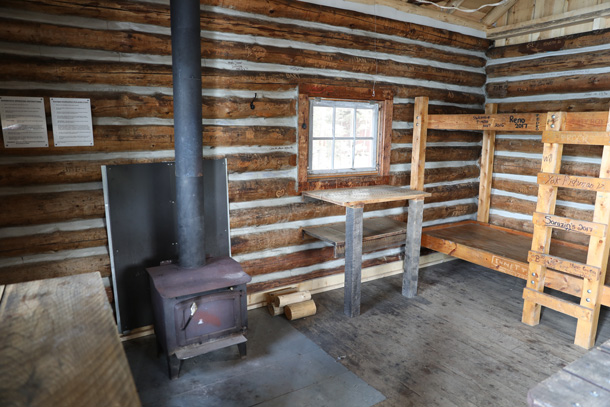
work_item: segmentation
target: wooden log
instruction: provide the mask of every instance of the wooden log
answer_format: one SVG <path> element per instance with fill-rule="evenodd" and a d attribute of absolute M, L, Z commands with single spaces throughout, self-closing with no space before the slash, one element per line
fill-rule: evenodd
<path fill-rule="evenodd" d="M 493 47 L 487 50 L 487 54 L 488 58 L 492 59 L 524 56 L 553 51 L 576 49 L 581 48 L 607 44 L 610 40 L 610 29 L 596 30 L 536 41 L 506 46 L 500 47 Z"/>
<path fill-rule="evenodd" d="M 283 24 L 271 21 L 239 17 L 208 12 L 201 15 L 201 22 L 202 28 L 208 31 L 229 32 L 245 35 L 259 36 L 310 43 L 318 45 L 331 46 L 348 49 L 353 48 L 362 50 L 420 58 L 452 63 L 460 65 L 480 67 L 485 65 L 484 59 L 480 57 L 426 47 L 422 45 L 405 43 L 384 38 L 377 38 L 322 29 L 318 27 L 313 29 L 294 25 Z"/>
<path fill-rule="evenodd" d="M 540 154 L 542 153 L 542 144 L 539 140 L 523 139 L 507 139 L 503 138 L 496 141 L 496 149 L 499 151 L 507 151 L 527 153 Z M 601 157 L 602 147 L 593 145 L 578 145 L 568 144 L 564 146 L 564 156 L 587 157 Z"/>
<path fill-rule="evenodd" d="M 73 250 L 94 247 L 107 246 L 107 237 L 105 228 L 93 228 L 91 229 L 72 231 L 58 231 L 50 233 L 4 238 L 0 238 L 0 257 L 13 257 L 55 252 L 65 250 Z"/>
<path fill-rule="evenodd" d="M 305 274 L 272 280 L 259 283 L 248 284 L 248 293 L 254 293 L 288 285 L 301 283 L 301 282 L 341 273 L 344 271 L 344 266 L 334 268 L 315 270 L 315 271 Z M 365 268 L 400 260 L 400 256 L 396 255 L 397 256 L 383 256 L 379 258 L 376 258 L 363 261 L 362 267 Z"/>
<path fill-rule="evenodd" d="M 0 68 L 0 80 L 7 81 L 26 81 L 68 83 L 76 82 L 94 84 L 103 84 L 127 86 L 149 86 L 172 87 L 172 77 L 171 66 L 158 64 L 130 63 L 94 61 L 78 61 L 44 58 L 20 57 L 12 55 L 2 54 L 0 58 L 4 61 Z"/>
<path fill-rule="evenodd" d="M 246 4 L 232 0 L 207 0 L 201 3 L 274 17 L 282 17 L 299 20 L 317 22 L 354 29 L 369 31 L 375 26 L 377 32 L 441 44 L 464 48 L 486 50 L 490 44 L 488 40 L 411 23 L 404 23 L 389 19 L 364 15 L 360 13 L 310 4 L 295 4 L 286 0 L 274 0 L 270 2 L 266 2 L 259 0 L 251 1 Z M 28 0 L 7 0 L 2 4 L 6 7 L 62 15 L 71 15 L 96 18 L 115 21 L 125 21 L 165 26 L 169 26 L 169 6 L 157 4 L 146 7 L 144 5 L 113 1 L 105 1 L 91 4 L 83 0 L 63 4 L 54 0 L 44 0 L 40 1 Z"/>
<path fill-rule="evenodd" d="M 296 190 L 294 179 L 288 178 L 279 178 L 275 179 L 258 179 L 243 181 L 229 181 L 229 198 L 230 202 L 243 202 L 261 199 L 280 198 L 286 196 L 295 196 L 299 195 Z"/>
<path fill-rule="evenodd" d="M 508 103 L 499 104 L 499 113 L 515 113 L 519 112 L 524 113 L 551 111 L 580 112 L 586 112 L 601 111 L 607 108 L 610 104 L 610 98 L 585 98 L 581 99 L 550 100 L 530 102 Z"/>
<path fill-rule="evenodd" d="M 524 214 L 530 216 L 535 212 L 536 202 L 528 201 L 513 197 L 497 195 L 492 195 L 491 200 L 491 204 L 492 208 L 500 209 L 502 210 Z M 560 205 L 557 205 L 555 213 L 560 216 L 588 221 L 592 221 L 593 212 L 584 210 L 577 209 Z"/>
<path fill-rule="evenodd" d="M 305 181 L 299 183 L 299 191 L 345 188 L 381 185 L 387 184 L 388 176 L 381 176 L 374 174 L 373 175 L 351 176 L 322 179 L 314 179 Z"/>
<path fill-rule="evenodd" d="M 82 92 L 32 89 L 24 90 L 0 89 L 0 93 L 7 96 L 33 96 L 47 98 L 53 97 L 76 98 L 90 98 L 92 117 L 120 117 L 130 119 L 142 117 L 152 117 L 168 119 L 173 118 L 173 99 L 171 95 L 158 94 L 154 95 L 139 95 L 131 93 Z M 223 97 L 204 96 L 202 100 L 202 118 L 207 119 L 236 119 L 261 117 L 265 118 L 278 117 L 288 117 L 296 115 L 296 100 L 290 99 L 280 99 L 256 98 L 255 109 L 251 109 L 250 103 L 253 98 Z M 50 116 L 50 106 L 46 98 L 45 103 L 46 114 Z"/>
<path fill-rule="evenodd" d="M 332 260 L 334 260 L 334 249 L 331 247 L 325 247 L 323 248 L 300 251 L 288 254 L 243 261 L 240 264 L 245 272 L 252 276 L 274 273 L 275 272 L 310 266 Z"/>
<path fill-rule="evenodd" d="M 462 179 L 477 178 L 479 174 L 479 168 L 474 165 L 469 166 L 460 167 L 458 172 L 455 167 L 441 168 L 425 169 L 425 183 L 431 183 L 453 181 Z M 401 186 L 408 185 L 410 181 L 410 172 L 395 172 L 390 175 L 389 185 Z"/>
<path fill-rule="evenodd" d="M 231 237 L 231 251 L 233 255 L 257 252 L 269 250 L 274 248 L 292 246 L 310 243 L 317 241 L 317 239 L 307 236 L 303 236 L 302 228 L 295 228 L 293 229 L 280 229 L 271 231 L 235 236 Z"/>
<path fill-rule="evenodd" d="M 494 189 L 526 195 L 533 196 L 537 196 L 538 184 L 536 183 L 529 183 L 514 180 L 494 178 L 492 185 Z M 595 192 L 591 191 L 586 191 L 564 188 L 560 188 L 558 191 L 558 200 L 588 204 L 593 204 L 595 200 Z"/>
<path fill-rule="evenodd" d="M 285 308 L 285 314 L 288 320 L 294 320 L 302 318 L 309 316 L 315 315 L 317 310 L 315 302 L 312 299 L 307 301 L 301 302 L 288 305 Z"/>
<path fill-rule="evenodd" d="M 427 143 L 448 142 L 470 142 L 475 143 L 481 141 L 481 133 L 476 132 L 456 131 L 428 130 Z M 412 129 L 393 129 L 392 134 L 392 143 L 412 143 Z"/>
<path fill-rule="evenodd" d="M 513 230 L 517 230 L 532 233 L 533 231 L 533 226 L 532 222 L 513 218 L 508 218 L 497 215 L 490 215 L 490 223 L 494 225 L 502 226 Z M 554 230 L 552 233 L 552 238 L 559 241 L 572 243 L 582 245 L 587 245 L 589 240 L 588 237 L 581 234 L 558 230 Z M 577 291 L 574 295 L 578 295 Z"/>
<path fill-rule="evenodd" d="M 278 294 L 274 296 L 274 305 L 277 307 L 283 307 L 300 302 L 307 301 L 311 299 L 311 294 L 307 291 L 297 291 L 297 292 Z"/>
<path fill-rule="evenodd" d="M 272 316 L 276 316 L 284 314 L 284 307 L 278 307 L 276 306 L 272 303 L 267 303 L 267 309 L 270 315 Z"/>
<path fill-rule="evenodd" d="M 542 58 L 538 58 L 534 60 L 529 60 L 515 61 L 505 64 L 491 65 L 486 68 L 487 75 L 491 78 L 553 72 L 559 72 L 580 69 L 585 66 L 589 69 L 609 66 L 610 60 L 610 50 L 598 50 L 598 51 L 564 55 Z"/>
<path fill-rule="evenodd" d="M 400 62 L 389 59 L 380 59 L 357 56 L 353 56 L 348 53 L 332 52 L 323 52 L 285 47 L 278 47 L 258 45 L 226 41 L 204 40 L 202 42 L 202 58 L 215 59 L 233 59 L 264 63 L 281 64 L 279 65 L 346 71 L 360 73 L 400 77 L 414 78 L 466 86 L 480 87 L 485 83 L 485 75 L 467 71 L 455 70 Z"/>
<path fill-rule="evenodd" d="M 45 162 L 37 163 L 23 163 L 4 165 L 0 165 L 0 186 L 18 186 L 89 182 L 101 182 L 101 173 L 100 166 L 105 165 L 115 165 L 169 161 L 173 161 L 172 157 L 159 158 L 115 159 L 96 161 Z M 291 153 L 274 152 L 263 154 L 244 154 L 216 156 L 215 158 L 227 158 L 228 173 L 237 173 L 261 171 L 290 169 L 296 166 L 296 155 Z"/>
<path fill-rule="evenodd" d="M 129 86 L 152 86 L 171 87 L 171 66 L 147 64 L 65 60 L 46 58 L 24 57 L 0 53 L 3 63 L 0 67 L 0 80 L 9 81 L 14 80 L 38 82 L 55 82 L 60 83 L 75 82 Z M 237 89 L 254 91 L 259 90 L 279 91 L 293 89 L 300 83 L 310 83 L 343 86 L 360 86 L 372 88 L 372 82 L 364 80 L 355 80 L 347 78 L 329 78 L 323 76 L 276 72 L 254 72 L 238 70 L 225 70 L 209 68 L 202 68 L 202 86 L 206 88 Z M 485 101 L 482 95 L 465 92 L 456 92 L 444 89 L 427 88 L 423 86 L 399 85 L 388 82 L 376 82 L 377 86 L 391 89 L 397 98 L 411 98 L 425 94 L 432 99 L 453 103 L 480 104 Z"/>
<path fill-rule="evenodd" d="M 494 162 L 494 173 L 507 173 L 512 174 L 536 176 L 540 170 L 540 160 L 536 160 L 514 157 L 505 157 L 497 156 Z M 586 176 L 597 176 L 599 173 L 599 165 L 595 164 L 587 163 L 571 162 L 567 161 L 562 163 L 562 171 L 571 175 Z"/>
<path fill-rule="evenodd" d="M 80 27 L 61 26 L 53 24 L 7 19 L 3 17 L 0 21 L 0 39 L 4 41 L 51 46 L 58 46 L 102 50 L 127 53 L 141 53 L 157 55 L 171 55 L 171 36 L 133 31 L 105 30 L 99 30 Z"/>
<path fill-rule="evenodd" d="M 601 74 L 569 75 L 565 76 L 509 82 L 497 82 L 486 84 L 486 90 L 488 97 L 495 98 L 501 98 L 521 96 L 526 96 L 549 93 L 570 93 L 600 91 L 610 89 L 610 74 L 605 73 Z"/>
<path fill-rule="evenodd" d="M 94 146 L 78 147 L 53 147 L 53 141 L 52 132 L 49 132 L 50 147 L 44 148 L 5 148 L 3 143 L 0 147 L 1 155 L 14 156 L 51 155 L 73 154 L 85 152 L 149 151 L 160 150 L 172 150 L 174 146 L 173 127 L 169 126 L 98 126 L 93 127 L 94 141 Z M 217 147 L 226 146 L 252 146 L 256 145 L 277 146 L 294 144 L 296 137 L 294 127 L 256 126 L 204 126 L 203 133 L 203 146 Z"/>
<path fill-rule="evenodd" d="M 12 284 L 21 282 L 38 280 L 57 277 L 69 276 L 96 271 L 100 272 L 102 277 L 109 277 L 111 274 L 110 260 L 108 255 L 100 255 L 47 262 L 33 263 L 4 267 L 0 268 L 0 284 Z"/>
<path fill-rule="evenodd" d="M 73 219 L 88 219 L 103 218 L 105 213 L 103 195 L 103 190 L 88 190 L 86 191 L 74 191 L 51 193 L 13 195 L 5 196 L 0 199 L 0 227 L 31 225 L 56 222 L 61 222 Z"/>
<path fill-rule="evenodd" d="M 426 156 L 425 158 L 427 162 L 456 161 L 474 161 L 479 159 L 481 152 L 481 146 L 474 146 L 472 147 L 428 147 L 426 150 Z M 411 148 L 396 148 L 391 151 L 391 163 L 394 164 L 411 162 Z"/>
<path fill-rule="evenodd" d="M 469 108 L 446 105 L 429 105 L 429 114 L 472 114 L 483 113 L 485 109 L 477 108 Z M 399 121 L 405 121 L 409 122 L 413 121 L 414 115 L 414 104 L 410 103 L 405 104 L 393 104 L 393 119 Z"/>
<path fill-rule="evenodd" d="M 354 29 L 369 31 L 374 27 L 376 32 L 434 43 L 448 45 L 460 48 L 486 50 L 491 43 L 487 40 L 411 23 L 406 23 L 391 19 L 362 14 L 357 12 L 305 3 L 295 3 L 289 0 L 256 0 L 245 3 L 238 0 L 204 0 L 203 3 L 267 16 L 277 18 L 281 17 L 309 21 Z"/>

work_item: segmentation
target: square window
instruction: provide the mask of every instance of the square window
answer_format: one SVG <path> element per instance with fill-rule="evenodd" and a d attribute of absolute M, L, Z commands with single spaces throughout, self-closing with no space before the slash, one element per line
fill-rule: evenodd
<path fill-rule="evenodd" d="M 389 170 L 393 100 L 393 93 L 387 89 L 379 89 L 376 94 L 370 89 L 305 84 L 299 87 L 298 177 L 299 190 L 305 190 L 385 184 L 389 183 Z"/>
<path fill-rule="evenodd" d="M 308 174 L 352 173 L 377 171 L 377 157 L 376 153 L 378 130 L 379 102 L 368 102 L 337 100 L 310 99 L 310 112 L 309 163 Z"/>

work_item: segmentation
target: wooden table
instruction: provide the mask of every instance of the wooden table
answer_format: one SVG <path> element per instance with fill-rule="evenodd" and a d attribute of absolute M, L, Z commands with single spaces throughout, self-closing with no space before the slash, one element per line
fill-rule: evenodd
<path fill-rule="evenodd" d="M 528 402 L 530 407 L 605 407 L 610 406 L 610 340 L 599 347 L 590 351 L 583 356 L 531 389 L 528 393 Z"/>
<path fill-rule="evenodd" d="M 377 186 L 311 191 L 303 192 L 303 196 L 332 203 L 338 205 L 346 207 L 345 240 L 345 274 L 344 297 L 344 313 L 352 318 L 360 314 L 361 283 L 363 223 L 363 206 L 367 204 L 395 201 L 409 200 L 403 282 L 403 296 L 414 297 L 416 288 L 421 238 L 421 230 L 423 211 L 423 198 L 431 195 L 429 193 L 399 187 L 382 185 Z"/>
<path fill-rule="evenodd" d="M 96 272 L 66 277 L 0 286 L 0 405 L 21 406 L 141 406 L 107 298 L 100 275 Z"/>

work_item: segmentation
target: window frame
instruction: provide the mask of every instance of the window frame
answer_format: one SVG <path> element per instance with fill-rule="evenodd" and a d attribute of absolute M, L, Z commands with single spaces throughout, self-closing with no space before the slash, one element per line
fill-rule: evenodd
<path fill-rule="evenodd" d="M 378 88 L 374 90 L 372 88 L 309 84 L 300 84 L 299 89 L 298 112 L 298 154 L 297 159 L 298 187 L 299 191 L 358 186 L 365 186 L 385 184 L 389 183 L 393 101 L 393 92 L 386 88 Z M 377 168 L 329 172 L 317 172 L 313 173 L 309 170 L 310 166 L 310 155 L 311 99 L 323 99 L 353 102 L 377 102 L 379 107 L 376 151 L 377 159 Z"/>

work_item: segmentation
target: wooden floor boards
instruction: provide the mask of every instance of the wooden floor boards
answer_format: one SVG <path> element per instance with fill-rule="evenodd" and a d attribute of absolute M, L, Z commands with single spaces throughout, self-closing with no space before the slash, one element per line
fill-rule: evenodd
<path fill-rule="evenodd" d="M 349 369 L 387 397 L 381 406 L 442 406 L 455 407 L 510 406 L 525 405 L 528 389 L 587 352 L 572 344 L 577 320 L 550 310 L 544 310 L 540 326 L 530 327 L 521 323 L 523 280 L 489 270 L 461 260 L 457 260 L 421 270 L 418 297 L 410 300 L 401 296 L 401 276 L 396 276 L 364 283 L 362 287 L 362 314 L 356 318 L 347 318 L 342 314 L 343 291 L 335 290 L 313 296 L 319 309 L 316 316 L 292 322 L 293 326 L 306 335 Z M 597 345 L 610 338 L 610 316 L 605 308 L 600 320 Z"/>

